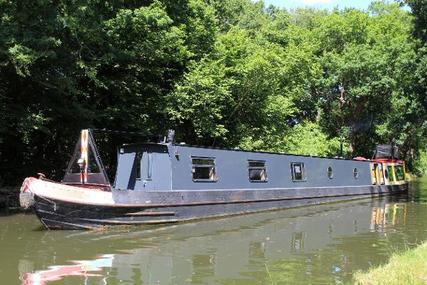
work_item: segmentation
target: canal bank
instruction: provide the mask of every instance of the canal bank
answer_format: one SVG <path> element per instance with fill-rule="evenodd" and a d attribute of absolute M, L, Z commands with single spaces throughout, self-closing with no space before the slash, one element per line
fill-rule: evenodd
<path fill-rule="evenodd" d="M 366 272 L 359 272 L 355 274 L 355 284 L 366 285 L 385 284 L 389 285 L 412 284 L 427 284 L 427 242 L 425 242 L 416 248 L 408 250 L 404 252 L 392 255 L 392 256 L 387 264 L 371 269 Z"/>
<path fill-rule="evenodd" d="M 18 210 L 20 209 L 19 204 L 19 187 L 0 187 L 0 211 L 5 212 L 6 210 L 6 212 L 10 210 Z"/>

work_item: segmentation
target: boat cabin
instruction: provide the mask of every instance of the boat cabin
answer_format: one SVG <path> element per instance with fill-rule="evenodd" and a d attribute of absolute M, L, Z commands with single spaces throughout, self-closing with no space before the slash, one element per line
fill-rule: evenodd
<path fill-rule="evenodd" d="M 141 145 L 126 145 L 119 148 L 117 170 L 114 188 L 136 190 L 227 190 L 270 189 L 313 187 L 344 186 L 371 185 L 370 161 L 360 161 L 273 153 L 201 147 L 179 144 L 143 144 Z"/>
<path fill-rule="evenodd" d="M 233 149 L 221 149 L 163 142 L 163 143 L 126 144 L 118 148 L 117 157 L 117 168 L 114 182 L 111 187 L 121 190 L 146 191 L 201 190 L 247 190 L 251 189 L 268 190 L 291 188 L 336 187 L 340 186 L 347 187 L 366 185 L 391 185 L 405 183 L 405 175 L 404 162 L 385 155 L 371 160 L 362 159 L 354 160 L 263 152 L 256 152 Z M 64 183 L 101 184 L 110 185 L 109 181 L 89 131 L 86 142 L 83 133 L 63 180 Z"/>

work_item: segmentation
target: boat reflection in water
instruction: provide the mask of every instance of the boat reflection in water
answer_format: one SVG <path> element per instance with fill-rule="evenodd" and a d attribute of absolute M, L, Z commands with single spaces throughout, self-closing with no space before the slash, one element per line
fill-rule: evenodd
<path fill-rule="evenodd" d="M 74 247 L 83 241 L 86 247 L 84 254 L 87 260 L 71 262 L 63 261 L 63 265 L 54 264 L 46 269 L 22 275 L 23 284 L 45 284 L 59 279 L 80 277 L 72 280 L 72 284 L 87 284 L 88 280 L 93 284 L 118 284 L 122 282 L 133 284 L 186 284 L 190 283 L 209 284 L 213 283 L 234 284 L 259 284 L 265 282 L 289 280 L 303 280 L 329 270 L 328 280 L 316 279 L 321 282 L 350 281 L 353 268 L 348 265 L 357 262 L 364 268 L 384 260 L 373 260 L 369 254 L 362 256 L 354 246 L 356 242 L 363 247 L 363 241 L 356 240 L 361 236 L 382 234 L 387 231 L 388 226 L 393 227 L 405 224 L 407 218 L 406 205 L 393 202 L 390 197 L 307 207 L 221 219 L 163 227 L 154 227 L 126 232 L 122 231 L 67 233 L 64 246 Z M 342 252 L 329 258 L 327 253 L 334 250 Z M 82 254 L 76 257 L 67 256 L 71 259 L 82 259 Z"/>
<path fill-rule="evenodd" d="M 380 232 L 384 232 L 386 227 L 389 225 L 395 226 L 397 224 L 401 223 L 404 225 L 406 224 L 407 214 L 407 203 L 394 203 L 392 204 L 385 204 L 380 207 L 373 207 L 372 211 L 371 220 L 371 225 L 370 229 Z"/>
<path fill-rule="evenodd" d="M 42 285 L 52 281 L 57 281 L 62 279 L 68 276 L 81 276 L 86 279 L 89 277 L 100 276 L 102 277 L 103 275 L 95 273 L 102 270 L 102 268 L 111 268 L 114 256 L 115 255 L 109 254 L 111 255 L 104 255 L 94 260 L 74 261 L 72 265 L 68 265 L 52 266 L 46 270 L 41 270 L 34 273 L 29 273 L 25 274 L 23 280 L 24 280 L 23 284 L 28 285 L 32 284 L 35 285 Z M 106 277 L 102 278 L 105 280 Z"/>

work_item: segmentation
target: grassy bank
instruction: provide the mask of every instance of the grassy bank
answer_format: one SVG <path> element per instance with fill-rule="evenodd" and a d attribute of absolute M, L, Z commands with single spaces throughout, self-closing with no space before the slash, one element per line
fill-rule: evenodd
<path fill-rule="evenodd" d="M 376 284 L 427 284 L 427 241 L 422 244 L 414 249 L 409 250 L 402 253 L 393 255 L 388 263 L 382 266 L 372 269 L 367 272 L 359 272 L 354 275 L 355 284 L 371 285 Z"/>

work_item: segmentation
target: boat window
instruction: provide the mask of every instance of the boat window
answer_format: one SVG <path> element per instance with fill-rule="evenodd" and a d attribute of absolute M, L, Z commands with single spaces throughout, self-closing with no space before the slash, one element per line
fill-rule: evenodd
<path fill-rule="evenodd" d="M 217 177 L 215 167 L 215 162 L 214 158 L 202 157 L 193 157 L 192 160 L 192 171 L 193 181 L 205 181 L 209 182 L 210 181 L 214 182 L 217 181 Z"/>
<path fill-rule="evenodd" d="M 333 170 L 331 166 L 329 166 L 327 170 L 327 174 L 329 179 L 332 179 L 333 177 Z"/>
<path fill-rule="evenodd" d="M 386 168 L 384 171 L 385 178 L 388 179 L 389 177 L 388 171 Z"/>
<path fill-rule="evenodd" d="M 306 179 L 304 163 L 298 162 L 291 163 L 292 180 L 295 181 L 305 181 Z"/>
<path fill-rule="evenodd" d="M 152 176 L 152 153 L 151 153 L 144 151 L 146 152 L 137 152 L 135 156 L 135 164 L 134 168 L 135 174 L 135 178 L 138 180 L 144 179 L 145 180 L 151 180 Z"/>
<path fill-rule="evenodd" d="M 405 179 L 405 175 L 404 173 L 403 166 L 401 165 L 396 165 L 395 168 L 395 172 L 396 180 L 400 181 Z"/>
<path fill-rule="evenodd" d="M 359 177 L 359 173 L 358 168 L 354 168 L 353 171 L 353 175 L 355 179 L 358 179 Z"/>
<path fill-rule="evenodd" d="M 147 177 L 145 178 L 150 179 L 152 178 L 152 153 L 148 153 L 147 162 Z"/>
<path fill-rule="evenodd" d="M 248 160 L 248 168 L 249 180 L 252 182 L 266 182 L 267 180 L 266 164 L 265 161 Z"/>
<path fill-rule="evenodd" d="M 141 164 L 142 154 L 141 152 L 137 152 L 135 156 L 135 165 L 134 170 L 135 168 L 135 178 L 137 179 L 141 179 Z"/>

